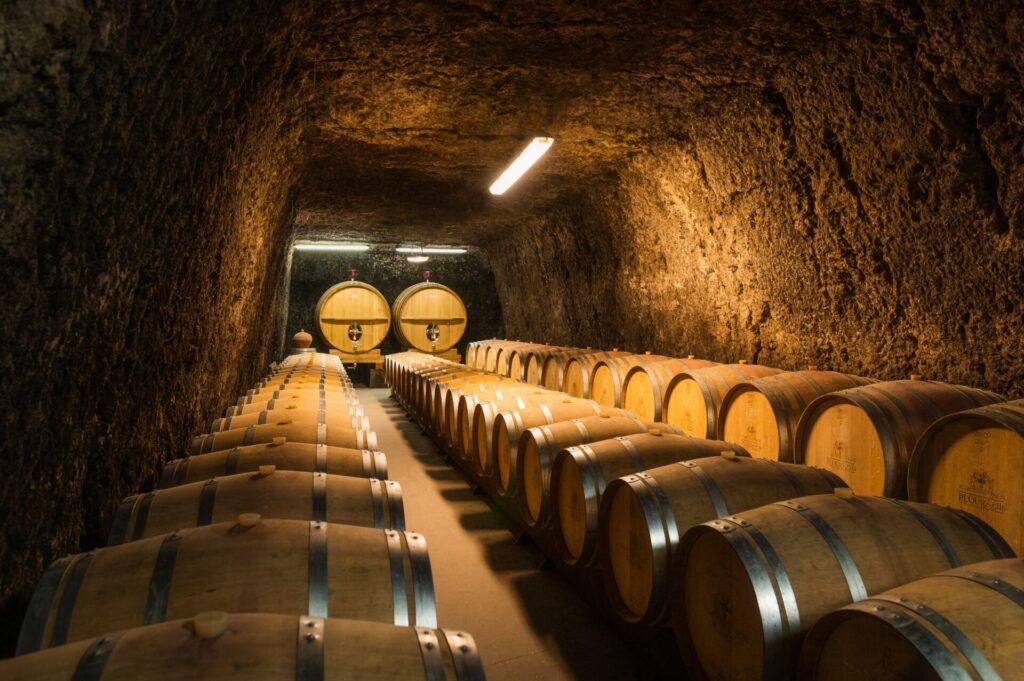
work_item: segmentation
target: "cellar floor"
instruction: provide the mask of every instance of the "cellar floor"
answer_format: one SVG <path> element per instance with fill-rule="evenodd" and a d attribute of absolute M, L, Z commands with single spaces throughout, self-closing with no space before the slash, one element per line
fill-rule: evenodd
<path fill-rule="evenodd" d="M 423 533 L 427 539 L 436 590 L 439 626 L 470 631 L 479 645 L 489 681 L 554 681 L 562 679 L 612 680 L 644 678 L 635 670 L 635 655 L 582 599 L 569 582 L 555 570 L 541 570 L 542 555 L 534 545 L 514 543 L 507 518 L 483 496 L 472 491 L 462 474 L 447 464 L 432 441 L 412 422 L 386 389 L 360 389 L 359 397 L 378 437 L 379 448 L 387 454 L 390 477 L 402 485 L 408 529 Z"/>

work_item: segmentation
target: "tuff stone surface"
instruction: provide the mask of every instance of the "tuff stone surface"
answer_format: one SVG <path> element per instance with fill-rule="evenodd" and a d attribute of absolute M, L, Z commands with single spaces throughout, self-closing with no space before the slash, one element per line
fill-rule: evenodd
<path fill-rule="evenodd" d="M 8 641 L 41 570 L 55 556 L 101 544 L 117 498 L 143 487 L 167 459 L 261 371 L 285 340 L 284 269 L 289 236 L 319 234 L 385 243 L 476 245 L 484 251 L 495 275 L 507 336 L 568 343 L 628 347 L 794 367 L 809 363 L 887 379 L 913 372 L 1021 396 L 1024 386 L 1020 341 L 1024 326 L 1024 8 L 1014 0 L 612 3 L 324 1 L 229 4 L 13 0 L 0 9 L 0 245 L 6 289 L 1 346 L 4 479 L 0 479 L 0 618 Z M 490 197 L 485 188 L 530 137 L 554 135 L 553 151 L 505 197 Z"/>

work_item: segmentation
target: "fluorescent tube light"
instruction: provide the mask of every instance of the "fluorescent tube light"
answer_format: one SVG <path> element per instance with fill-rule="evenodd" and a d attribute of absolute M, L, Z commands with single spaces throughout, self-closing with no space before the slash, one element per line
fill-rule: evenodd
<path fill-rule="evenodd" d="M 547 137 L 536 137 L 490 187 L 489 191 L 495 195 L 502 195 L 549 150 L 553 143 L 553 138 Z"/>
<path fill-rule="evenodd" d="M 429 261 L 429 256 L 423 255 L 412 255 L 407 257 L 407 261 L 410 263 L 419 264 L 425 263 Z"/>
<path fill-rule="evenodd" d="M 401 253 L 424 254 L 462 254 L 466 253 L 466 248 L 435 248 L 427 247 L 423 248 L 417 247 L 397 247 L 396 252 Z"/>
<path fill-rule="evenodd" d="M 296 243 L 294 246 L 295 250 L 320 251 L 366 251 L 371 247 L 367 245 L 351 244 L 319 243 Z"/>

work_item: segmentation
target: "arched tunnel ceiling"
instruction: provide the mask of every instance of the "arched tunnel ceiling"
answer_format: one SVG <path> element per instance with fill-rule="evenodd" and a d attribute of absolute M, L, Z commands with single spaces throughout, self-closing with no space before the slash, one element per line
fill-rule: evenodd
<path fill-rule="evenodd" d="M 306 53 L 315 81 L 312 121 L 302 139 L 297 225 L 300 235 L 333 234 L 374 235 L 386 240 L 421 239 L 439 243 L 483 243 L 503 229 L 546 211 L 565 191 L 602 182 L 626 159 L 662 140 L 684 136 L 694 111 L 706 115 L 739 88 L 767 86 L 780 62 L 798 60 L 804 51 L 849 29 L 837 8 L 808 4 L 615 2 L 584 6 L 573 3 L 409 3 L 381 2 L 350 9 L 338 3 L 325 7 Z M 490 197 L 486 187 L 532 136 L 546 134 L 556 138 L 552 152 L 504 197 Z"/>

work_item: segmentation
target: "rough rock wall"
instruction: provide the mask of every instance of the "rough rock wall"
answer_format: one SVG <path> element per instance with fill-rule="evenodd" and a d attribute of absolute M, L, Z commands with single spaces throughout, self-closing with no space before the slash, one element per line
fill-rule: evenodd
<path fill-rule="evenodd" d="M 287 123 L 290 75 L 288 18 L 275 11 L 212 3 L 97 3 L 32 0 L 4 4 L 0 60 L 0 229 L 5 296 L 0 327 L 0 411 L 3 421 L 3 475 L 0 479 L 0 641 L 9 653 L 27 599 L 44 566 L 57 556 L 102 544 L 117 500 L 149 483 L 164 460 L 178 454 L 217 409 L 264 368 L 273 319 L 275 288 L 282 274 L 282 254 L 295 207 L 289 197 L 288 151 L 298 143 Z"/>
<path fill-rule="evenodd" d="M 933 3 L 850 18 L 849 31 L 780 67 L 767 85 L 741 84 L 709 94 L 708 102 L 598 186 L 564 196 L 548 216 L 494 244 L 491 251 L 510 336 L 676 354 L 688 352 L 722 361 L 740 358 L 788 369 L 810 364 L 889 379 L 915 374 L 993 389 L 1019 398 L 1024 392 L 1024 360 L 1020 352 L 1024 323 L 1024 173 L 1020 162 L 1024 148 L 1024 15 L 977 8 L 948 9 L 959 3 Z"/>
<path fill-rule="evenodd" d="M 378 288 L 390 305 L 408 287 L 423 281 L 421 272 L 427 268 L 433 272 L 432 281 L 448 286 L 461 297 L 467 309 L 467 329 L 457 348 L 463 354 L 469 341 L 503 336 L 502 313 L 494 282 L 494 275 L 486 261 L 474 252 L 458 256 L 434 256 L 431 262 L 420 265 L 408 263 L 405 256 L 394 252 L 394 246 L 375 248 L 365 253 L 341 253 L 297 251 L 292 255 L 286 328 L 284 335 L 287 340 L 302 327 L 314 335 L 314 345 L 321 349 L 329 347 L 317 329 L 316 307 L 323 293 L 333 285 L 348 280 L 346 268 L 359 269 L 358 279 Z M 385 355 L 403 350 L 391 332 L 379 348 Z"/>

